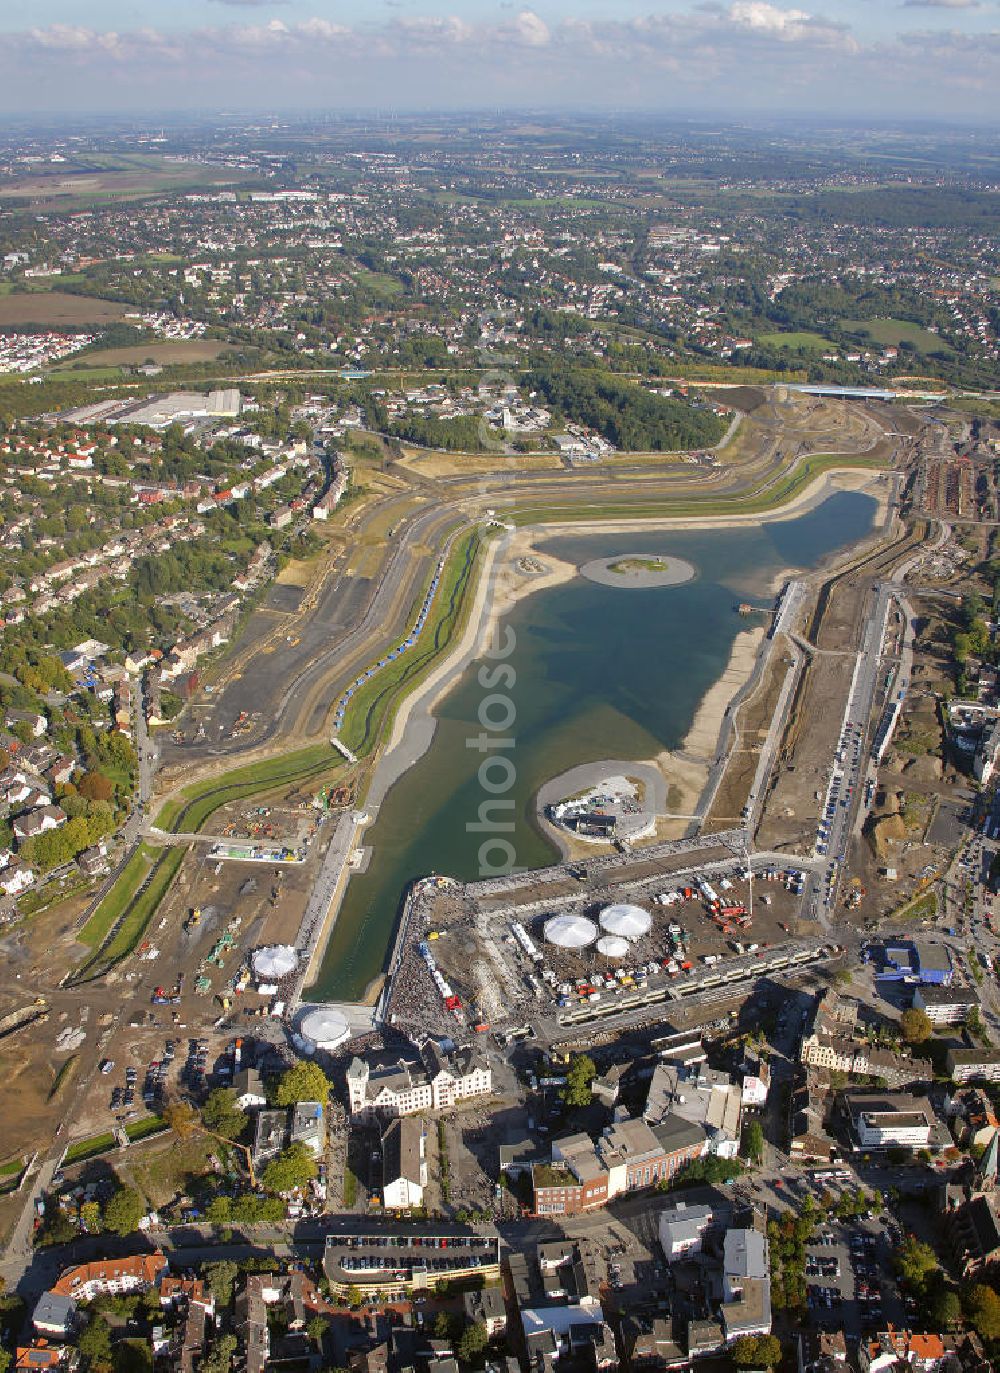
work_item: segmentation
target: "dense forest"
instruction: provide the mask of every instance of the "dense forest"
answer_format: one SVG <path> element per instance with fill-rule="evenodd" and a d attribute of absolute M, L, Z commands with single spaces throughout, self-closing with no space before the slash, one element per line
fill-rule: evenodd
<path fill-rule="evenodd" d="M 627 451 L 671 451 L 712 446 L 722 438 L 726 428 L 725 422 L 713 412 L 682 399 L 658 395 L 605 373 L 581 368 L 573 369 L 550 364 L 538 366 L 526 376 L 526 389 L 540 394 L 547 404 L 567 419 L 595 429 L 618 448 Z"/>

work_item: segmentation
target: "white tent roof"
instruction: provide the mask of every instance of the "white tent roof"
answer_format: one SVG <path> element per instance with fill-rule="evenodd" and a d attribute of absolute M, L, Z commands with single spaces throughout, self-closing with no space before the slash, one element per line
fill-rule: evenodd
<path fill-rule="evenodd" d="M 603 909 L 599 917 L 601 928 L 608 933 L 632 940 L 639 939 L 649 931 L 652 921 L 651 917 L 647 911 L 635 905 L 622 903 L 611 905 Z"/>
<path fill-rule="evenodd" d="M 270 981 L 280 979 L 294 970 L 298 962 L 298 954 L 294 947 L 286 945 L 264 947 L 255 953 L 252 960 L 254 974 L 259 979 Z"/>
<path fill-rule="evenodd" d="M 592 944 L 599 934 L 593 922 L 579 915 L 562 914 L 553 917 L 544 924 L 544 936 L 548 942 L 558 946 L 570 948 L 582 948 Z"/>
<path fill-rule="evenodd" d="M 597 941 L 597 949 L 601 954 L 611 958 L 622 958 L 628 954 L 630 945 L 626 939 L 613 935 L 605 935 Z"/>
<path fill-rule="evenodd" d="M 305 1038 L 312 1041 L 320 1048 L 334 1048 L 349 1038 L 351 1033 L 347 1020 L 342 1014 L 331 1007 L 317 1006 L 312 1008 L 303 1015 L 299 1027 L 299 1033 Z"/>

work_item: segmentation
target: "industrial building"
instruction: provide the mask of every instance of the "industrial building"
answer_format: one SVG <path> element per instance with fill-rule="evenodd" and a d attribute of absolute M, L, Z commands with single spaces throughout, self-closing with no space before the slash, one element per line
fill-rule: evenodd
<path fill-rule="evenodd" d="M 881 967 L 876 976 L 879 980 L 916 982 L 932 985 L 950 985 L 953 975 L 953 969 L 946 945 L 924 941 L 915 941 L 905 944 L 886 945 L 881 952 Z"/>

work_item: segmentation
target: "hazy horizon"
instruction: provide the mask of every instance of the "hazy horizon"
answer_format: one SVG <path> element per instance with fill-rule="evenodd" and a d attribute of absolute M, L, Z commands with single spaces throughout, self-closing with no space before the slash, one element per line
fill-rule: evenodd
<path fill-rule="evenodd" d="M 508 0 L 377 0 L 360 20 L 345 0 L 96 0 L 85 7 L 76 0 L 35 0 L 29 25 L 12 15 L 0 18 L 0 108 L 13 116 L 67 112 L 123 114 L 215 109 L 233 105 L 244 111 L 390 108 L 415 112 L 492 106 L 573 111 L 584 101 L 590 109 L 719 113 L 729 117 L 802 113 L 880 119 L 996 120 L 1000 64 L 1000 9 L 995 0 L 896 0 L 875 6 L 858 0 L 802 0 L 801 5 L 754 0 L 554 0 L 527 6 Z"/>

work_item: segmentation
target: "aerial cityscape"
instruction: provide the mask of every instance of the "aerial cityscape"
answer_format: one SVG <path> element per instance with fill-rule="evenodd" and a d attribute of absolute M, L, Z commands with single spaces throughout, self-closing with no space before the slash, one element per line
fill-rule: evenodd
<path fill-rule="evenodd" d="M 687 1373 L 989 1373 L 1000 1357 L 1000 165 L 996 6 L 971 0 L 835 3 L 825 15 L 756 0 L 698 6 L 556 1 L 537 12 L 482 0 L 351 17 L 331 0 L 150 3 L 40 1 L 35 14 L 0 18 L 0 745 L 0 1368 L 113 1373 Z"/>

